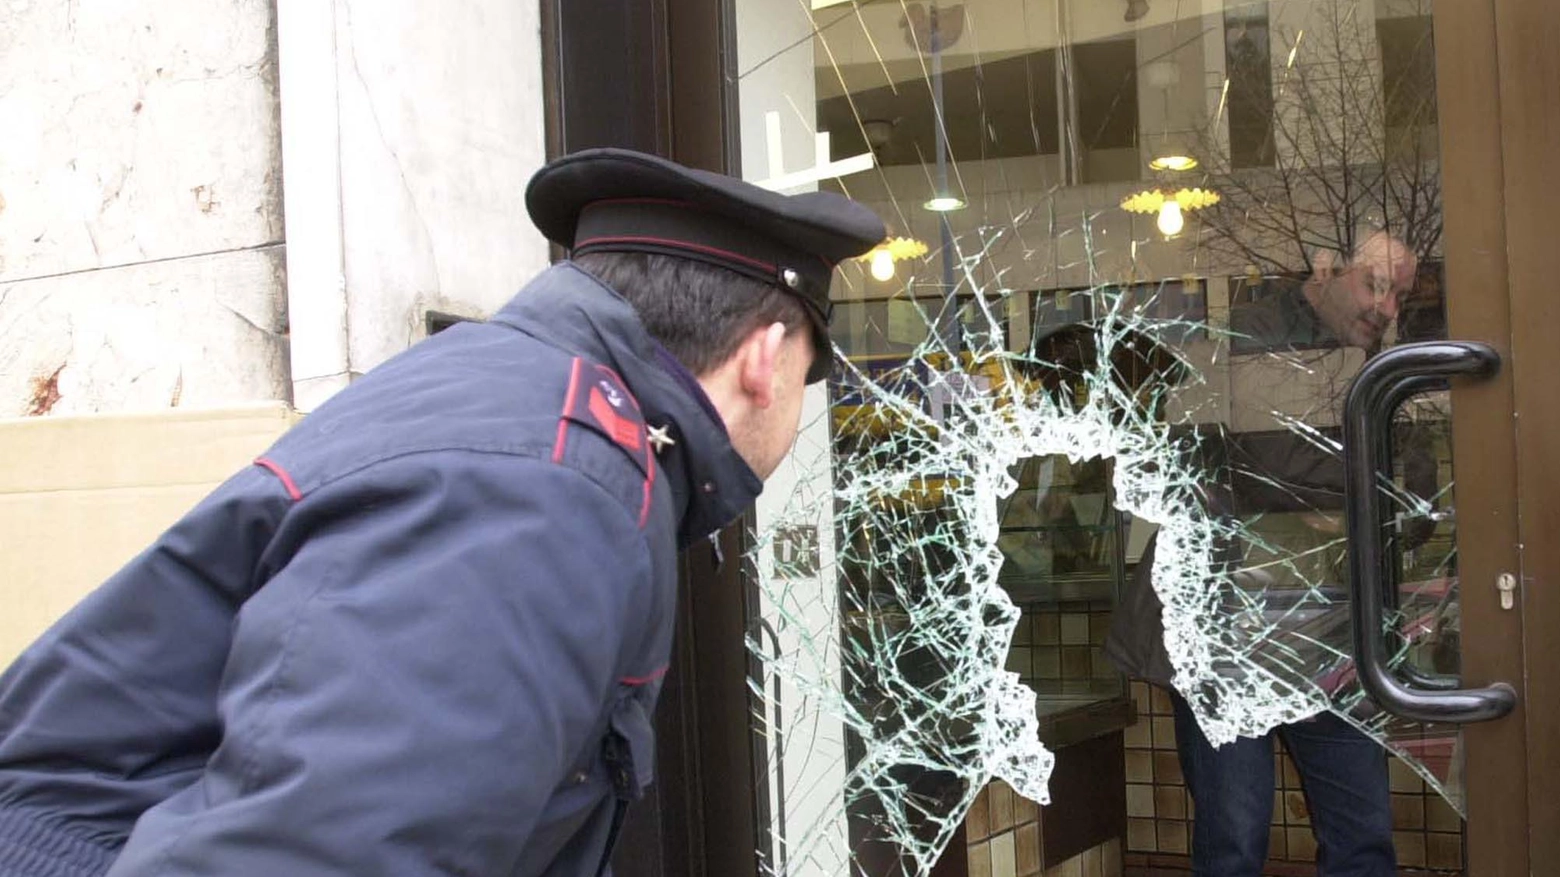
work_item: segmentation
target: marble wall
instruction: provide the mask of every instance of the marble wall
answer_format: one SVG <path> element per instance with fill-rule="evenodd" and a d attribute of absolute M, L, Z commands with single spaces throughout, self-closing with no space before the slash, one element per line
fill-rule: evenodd
<path fill-rule="evenodd" d="M 309 396 L 305 409 L 424 335 L 428 311 L 479 318 L 494 310 L 547 261 L 546 243 L 529 224 L 523 205 L 524 183 L 545 158 L 538 3 L 491 0 L 451 5 L 422 0 L 317 4 L 293 0 L 64 2 L 9 0 L 0 16 L 0 416 L 152 409 L 278 399 L 298 402 L 298 382 L 316 377 L 317 339 L 340 335 L 340 356 L 326 355 L 325 376 L 340 377 Z"/>
<path fill-rule="evenodd" d="M 0 17 L 0 416 L 138 409 L 284 398 L 287 391 L 280 161 L 272 9 L 269 0 L 229 0 L 225 2 L 67 3 L 13 0 Z"/>
<path fill-rule="evenodd" d="M 336 0 L 336 45 L 339 82 L 342 227 L 348 302 L 351 370 L 366 371 L 422 336 L 427 311 L 483 317 L 503 304 L 529 277 L 547 265 L 547 244 L 530 223 L 523 201 L 524 185 L 545 160 L 539 14 L 537 2 L 438 3 L 431 0 Z"/>

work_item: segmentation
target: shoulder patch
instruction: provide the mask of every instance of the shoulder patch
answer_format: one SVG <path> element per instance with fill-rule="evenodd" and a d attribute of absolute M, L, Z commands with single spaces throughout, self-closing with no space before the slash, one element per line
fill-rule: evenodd
<path fill-rule="evenodd" d="M 568 437 L 568 426 L 571 422 L 593 429 L 613 441 L 638 461 L 647 442 L 646 429 L 637 401 L 612 369 L 576 357 L 572 363 L 570 381 L 560 419 L 553 457 L 555 462 L 561 462 Z"/>
<path fill-rule="evenodd" d="M 617 443 L 631 452 L 638 453 L 644 445 L 646 428 L 638 410 L 637 403 L 617 378 L 602 366 L 595 366 L 594 386 L 590 387 L 585 402 L 585 407 L 598 427 Z"/>
<path fill-rule="evenodd" d="M 652 489 L 655 479 L 656 462 L 647 437 L 647 430 L 638 402 L 614 370 L 576 356 L 571 366 L 571 376 L 559 420 L 552 460 L 556 463 L 563 462 L 572 426 L 582 426 L 598 433 L 617 445 L 635 464 L 643 476 L 639 526 L 644 527 L 648 516 Z"/>

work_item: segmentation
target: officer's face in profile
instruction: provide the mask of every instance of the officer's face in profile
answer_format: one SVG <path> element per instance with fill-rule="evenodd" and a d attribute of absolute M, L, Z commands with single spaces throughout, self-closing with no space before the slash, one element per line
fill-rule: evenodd
<path fill-rule="evenodd" d="M 1359 245 L 1354 257 L 1344 268 L 1334 269 L 1329 265 L 1319 265 L 1313 291 L 1308 296 L 1320 319 L 1345 344 L 1371 350 L 1379 345 L 1386 330 L 1397 317 L 1402 300 L 1412 288 L 1417 270 L 1417 259 L 1411 250 L 1401 241 L 1382 231 L 1372 235 Z"/>

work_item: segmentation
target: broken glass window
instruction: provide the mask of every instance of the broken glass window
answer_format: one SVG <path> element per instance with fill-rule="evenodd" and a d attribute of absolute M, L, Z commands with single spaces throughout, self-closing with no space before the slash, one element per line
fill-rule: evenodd
<path fill-rule="evenodd" d="M 1384 744 L 1411 773 L 1460 808 L 1456 732 L 1396 719 L 1374 708 L 1353 676 L 1342 498 L 1341 407 L 1352 376 L 1385 344 L 1445 336 L 1429 0 L 1295 0 L 1270 3 L 1072 0 L 971 0 L 964 2 L 737 2 L 742 167 L 746 178 L 788 192 L 819 185 L 868 202 L 904 242 L 842 269 L 835 285 L 836 376 L 811 390 L 796 451 L 761 499 L 750 559 L 760 598 L 748 639 L 762 669 L 752 680 L 755 726 L 765 754 L 763 868 L 773 874 L 928 874 L 992 780 L 1045 804 L 1056 751 L 1134 720 L 1128 675 L 1174 688 L 1216 746 L 1330 711 Z M 1458 623 L 1448 399 L 1431 393 L 1399 411 L 1392 468 L 1379 483 L 1391 515 L 1381 528 L 1400 582 L 1388 622 L 1400 675 L 1456 678 Z"/>

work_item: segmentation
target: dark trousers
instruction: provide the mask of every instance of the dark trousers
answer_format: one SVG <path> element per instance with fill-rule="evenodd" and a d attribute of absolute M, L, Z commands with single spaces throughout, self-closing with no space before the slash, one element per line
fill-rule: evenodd
<path fill-rule="evenodd" d="M 1196 723 L 1187 703 L 1173 695 L 1178 756 L 1196 810 L 1191 853 L 1196 877 L 1258 877 L 1267 858 L 1275 788 L 1274 732 L 1279 735 L 1301 778 L 1312 827 L 1317 843 L 1317 877 L 1384 877 L 1396 874 L 1387 756 L 1381 745 L 1330 713 L 1309 721 L 1285 725 L 1260 738 L 1240 738 L 1217 749 L 1211 746 Z"/>

